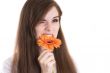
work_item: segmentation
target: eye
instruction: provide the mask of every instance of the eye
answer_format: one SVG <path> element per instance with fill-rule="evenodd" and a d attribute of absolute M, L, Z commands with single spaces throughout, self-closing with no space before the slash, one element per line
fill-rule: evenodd
<path fill-rule="evenodd" d="M 56 19 L 53 19 L 52 22 L 58 22 L 60 20 Z"/>
<path fill-rule="evenodd" d="M 37 23 L 40 25 L 45 25 L 46 23 L 46 21 L 44 20 L 42 20 Z"/>
<path fill-rule="evenodd" d="M 38 23 L 42 24 L 40 23 L 45 23 L 45 21 L 41 21 Z"/>

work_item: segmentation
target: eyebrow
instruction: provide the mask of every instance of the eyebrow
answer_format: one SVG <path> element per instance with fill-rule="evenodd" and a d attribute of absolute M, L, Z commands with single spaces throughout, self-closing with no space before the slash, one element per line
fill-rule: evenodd
<path fill-rule="evenodd" d="M 56 18 L 60 18 L 60 16 L 57 16 L 53 17 L 53 19 Z M 46 19 L 41 19 L 41 21 L 46 21 Z"/>
<path fill-rule="evenodd" d="M 56 17 L 52 17 L 55 18 L 60 18 L 60 16 L 54 16 Z"/>

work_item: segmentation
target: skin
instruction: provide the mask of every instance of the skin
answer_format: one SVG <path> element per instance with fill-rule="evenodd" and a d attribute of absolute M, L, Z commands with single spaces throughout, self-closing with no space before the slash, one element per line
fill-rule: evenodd
<path fill-rule="evenodd" d="M 43 34 L 45 34 L 49 36 L 53 36 L 52 35 L 56 38 L 57 37 L 60 25 L 59 21 L 59 17 L 57 9 L 54 7 L 52 7 L 43 18 L 43 19 L 40 20 L 38 24 L 35 28 L 37 36 L 36 37 L 37 40 L 39 37 L 40 36 Z M 39 54 L 38 60 L 40 64 L 42 73 L 53 73 L 54 70 L 54 73 L 56 73 L 56 63 L 53 52 L 51 52 L 47 50 L 44 50 L 41 46 L 40 52 L 40 56 Z"/>

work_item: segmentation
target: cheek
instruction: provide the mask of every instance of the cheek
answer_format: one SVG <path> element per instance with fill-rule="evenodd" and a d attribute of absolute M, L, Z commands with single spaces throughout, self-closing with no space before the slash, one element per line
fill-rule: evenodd
<path fill-rule="evenodd" d="M 59 25 L 57 26 L 56 26 L 55 30 L 56 28 L 56 32 L 58 32 L 60 27 Z"/>
<path fill-rule="evenodd" d="M 43 32 L 43 28 L 37 27 L 36 29 L 35 27 L 36 36 L 36 40 Z"/>
<path fill-rule="evenodd" d="M 55 26 L 54 33 L 55 37 L 57 37 L 59 29 L 59 26 L 57 26 L 56 28 Z"/>

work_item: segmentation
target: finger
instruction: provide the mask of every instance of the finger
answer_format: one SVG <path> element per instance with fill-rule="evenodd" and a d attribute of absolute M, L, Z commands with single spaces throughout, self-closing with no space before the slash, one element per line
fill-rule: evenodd
<path fill-rule="evenodd" d="M 51 53 L 47 53 L 39 60 L 41 64 L 42 62 L 44 65 L 46 60 L 47 61 L 50 56 L 51 58 L 52 54 Z"/>
<path fill-rule="evenodd" d="M 57 73 L 57 70 L 56 61 L 53 65 L 53 73 Z"/>
<path fill-rule="evenodd" d="M 44 63 L 45 65 L 52 61 L 56 61 L 55 60 L 54 56 L 49 56 L 51 57 L 47 57 L 49 58 L 45 60 Z"/>
<path fill-rule="evenodd" d="M 44 55 L 48 52 L 48 50 L 44 50 L 40 55 L 38 58 L 39 61 L 43 56 Z"/>
<path fill-rule="evenodd" d="M 48 63 L 47 66 L 49 69 L 48 68 L 49 73 L 53 73 L 52 72 L 54 69 L 53 65 L 55 64 L 55 61 L 52 61 Z"/>

